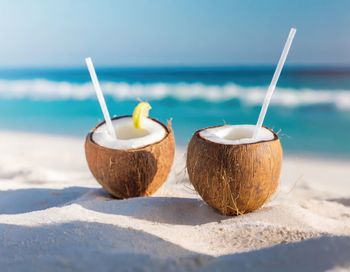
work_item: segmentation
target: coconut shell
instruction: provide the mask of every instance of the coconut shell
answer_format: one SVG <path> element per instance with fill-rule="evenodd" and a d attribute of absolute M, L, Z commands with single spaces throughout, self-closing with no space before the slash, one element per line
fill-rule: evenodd
<path fill-rule="evenodd" d="M 95 178 L 102 186 L 105 190 L 115 197 L 121 199 L 133 197 L 146 196 L 151 195 L 158 190 L 166 180 L 173 164 L 175 149 L 175 141 L 170 121 L 167 127 L 157 120 L 153 119 L 156 122 L 162 125 L 167 133 L 161 141 L 139 148 L 124 150 L 111 149 L 106 147 L 101 146 L 94 142 L 92 136 L 95 130 L 105 122 L 101 123 L 87 135 L 85 143 L 85 152 L 88 165 L 91 172 Z M 122 116 L 114 119 L 128 117 L 130 116 Z"/>
<path fill-rule="evenodd" d="M 191 183 L 204 201 L 224 215 L 237 215 L 247 213 L 255 210 L 259 208 L 271 197 L 278 187 L 283 154 L 281 145 L 278 136 L 271 130 L 274 135 L 274 139 L 267 141 L 262 141 L 248 144 L 228 145 L 213 142 L 201 137 L 199 129 L 193 136 L 189 144 L 187 154 L 187 169 Z"/>

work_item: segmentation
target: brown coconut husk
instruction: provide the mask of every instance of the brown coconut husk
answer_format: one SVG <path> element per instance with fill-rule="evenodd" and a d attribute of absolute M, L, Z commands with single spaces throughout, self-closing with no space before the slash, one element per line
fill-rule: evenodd
<path fill-rule="evenodd" d="M 274 135 L 274 139 L 267 141 L 262 141 L 250 144 L 228 145 L 215 143 L 201 137 L 199 134 L 201 130 L 198 130 L 193 136 L 189 144 L 187 154 L 187 169 L 191 183 L 204 201 L 224 215 L 238 215 L 250 212 L 259 208 L 271 197 L 278 187 L 283 154 L 281 145 L 278 136 L 271 130 Z"/>
<path fill-rule="evenodd" d="M 85 152 L 88 165 L 95 179 L 102 185 L 105 190 L 115 197 L 120 199 L 143 196 L 148 196 L 157 191 L 166 180 L 173 164 L 175 149 L 175 142 L 171 122 L 166 126 L 157 120 L 151 119 L 163 126 L 167 133 L 165 137 L 160 141 L 141 148 L 122 150 L 112 149 L 98 145 L 93 141 L 92 136 L 94 132 L 103 122 L 99 124 L 87 135 L 85 143 Z M 113 119 L 125 118 L 131 116 L 122 116 Z"/>

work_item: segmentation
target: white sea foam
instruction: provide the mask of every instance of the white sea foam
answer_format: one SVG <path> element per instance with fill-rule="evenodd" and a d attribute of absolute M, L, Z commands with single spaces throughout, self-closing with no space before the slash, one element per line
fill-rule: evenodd
<path fill-rule="evenodd" d="M 195 99 L 199 99 L 211 102 L 220 102 L 232 99 L 238 99 L 243 103 L 249 105 L 260 105 L 264 98 L 267 89 L 263 87 L 245 87 L 230 83 L 222 86 L 216 85 L 207 85 L 200 83 L 155 83 L 149 84 L 105 82 L 100 83 L 105 94 L 113 97 L 118 100 L 127 100 L 140 98 L 147 100 L 158 100 L 166 98 L 172 98 L 183 101 L 187 101 Z M 77 83 L 49 81 L 44 79 L 36 79 L 34 80 L 0 80 L 0 98 L 28 98 L 40 100 L 56 100 L 71 99 L 82 100 L 96 97 L 91 83 Z M 350 111 L 350 90 L 324 90 L 306 89 L 278 88 L 277 89 L 271 102 L 272 105 L 279 105 L 289 107 L 320 105 L 333 105 L 340 110 Z"/>

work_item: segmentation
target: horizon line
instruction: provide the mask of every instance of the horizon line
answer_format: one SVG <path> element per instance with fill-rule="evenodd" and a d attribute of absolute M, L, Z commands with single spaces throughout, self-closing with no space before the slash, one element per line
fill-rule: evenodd
<path fill-rule="evenodd" d="M 222 70 L 239 69 L 249 69 L 253 68 L 258 69 L 274 69 L 277 64 L 239 64 L 225 65 L 210 64 L 206 65 L 96 65 L 96 69 L 131 69 L 129 70 L 146 69 L 152 70 L 161 69 L 170 70 L 175 69 L 182 70 L 189 70 L 193 69 L 200 70 L 210 69 L 217 70 L 224 69 Z M 19 66 L 0 66 L 0 71 L 13 70 L 78 70 L 87 69 L 83 63 L 81 66 L 72 65 L 62 66 L 61 65 L 57 66 L 31 66 L 27 65 Z M 350 64 L 345 65 L 333 64 L 286 64 L 283 69 L 288 70 L 304 69 L 307 70 L 311 69 L 320 70 L 350 70 Z"/>

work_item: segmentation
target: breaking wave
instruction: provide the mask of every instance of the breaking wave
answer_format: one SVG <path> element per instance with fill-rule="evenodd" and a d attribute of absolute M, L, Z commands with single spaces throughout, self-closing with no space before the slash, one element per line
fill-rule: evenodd
<path fill-rule="evenodd" d="M 130 100 L 134 99 L 155 100 L 159 100 L 167 98 L 171 98 L 182 101 L 187 101 L 199 99 L 215 103 L 229 100 L 236 99 L 247 105 L 257 105 L 261 104 L 264 98 L 266 91 L 266 87 L 245 87 L 230 83 L 222 86 L 218 85 L 207 85 L 199 83 L 166 83 L 136 84 L 109 82 L 102 82 L 101 85 L 105 94 L 119 100 Z M 68 99 L 81 100 L 95 98 L 95 94 L 91 83 L 81 83 L 59 82 L 42 79 L 37 79 L 33 80 L 0 80 L 0 98 L 26 98 L 38 100 L 64 100 Z M 350 111 L 350 90 L 324 90 L 304 89 L 278 88 L 273 97 L 271 104 L 289 107 L 309 106 L 318 105 L 332 105 L 341 110 Z"/>

